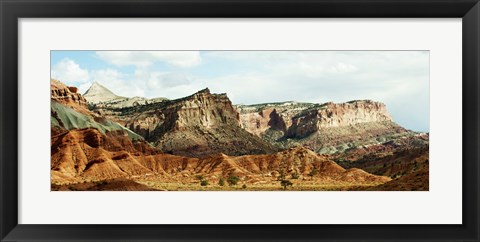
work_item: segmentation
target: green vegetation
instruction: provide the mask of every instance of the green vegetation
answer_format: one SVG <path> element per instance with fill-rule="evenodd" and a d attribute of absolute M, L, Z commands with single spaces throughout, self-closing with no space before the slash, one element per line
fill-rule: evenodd
<path fill-rule="evenodd" d="M 282 180 L 286 179 L 286 175 L 284 170 L 280 170 L 279 173 L 279 177 L 276 179 L 281 180 Z"/>
<path fill-rule="evenodd" d="M 237 184 L 240 180 L 240 178 L 236 176 L 232 175 L 228 177 L 227 182 L 228 182 L 230 186 L 234 186 L 237 185 Z"/>
<path fill-rule="evenodd" d="M 205 186 L 209 185 L 208 181 L 206 180 L 201 180 L 200 184 L 201 186 Z"/>
<path fill-rule="evenodd" d="M 246 189 L 247 188 L 246 184 L 243 184 L 242 187 L 242 189 Z"/>
<path fill-rule="evenodd" d="M 219 186 L 224 186 L 225 184 L 225 182 L 223 178 L 221 178 L 218 183 Z"/>
<path fill-rule="evenodd" d="M 286 190 L 288 186 L 293 186 L 293 183 L 291 181 L 287 180 L 282 180 L 280 181 L 282 188 L 283 186 L 283 190 Z"/>

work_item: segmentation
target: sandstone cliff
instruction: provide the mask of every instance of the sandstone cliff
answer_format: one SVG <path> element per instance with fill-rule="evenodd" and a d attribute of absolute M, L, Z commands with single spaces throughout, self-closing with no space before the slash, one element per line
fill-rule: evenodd
<path fill-rule="evenodd" d="M 243 106 L 236 107 L 240 114 L 240 124 L 248 131 L 282 148 L 286 148 L 301 145 L 306 145 L 320 153 L 333 153 L 364 144 L 378 143 L 378 139 L 393 139 L 409 132 L 393 122 L 384 104 L 368 100 L 361 100 L 338 104 L 332 103 L 318 104 L 290 102 Z"/>

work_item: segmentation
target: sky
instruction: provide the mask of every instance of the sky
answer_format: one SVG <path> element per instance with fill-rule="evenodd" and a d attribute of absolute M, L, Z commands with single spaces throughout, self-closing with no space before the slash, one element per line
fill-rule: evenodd
<path fill-rule="evenodd" d="M 429 132 L 429 51 L 51 51 L 51 77 L 57 79 L 70 86 L 77 86 L 82 95 L 95 80 L 118 95 L 128 97 L 138 96 L 150 98 L 163 97 L 174 99 L 190 95 L 201 89 L 208 87 L 212 93 L 226 93 L 234 104 L 252 104 L 272 102 L 292 101 L 318 103 L 332 102 L 336 103 L 367 99 L 385 103 L 389 112 L 397 123 L 408 129 L 423 132 Z"/>

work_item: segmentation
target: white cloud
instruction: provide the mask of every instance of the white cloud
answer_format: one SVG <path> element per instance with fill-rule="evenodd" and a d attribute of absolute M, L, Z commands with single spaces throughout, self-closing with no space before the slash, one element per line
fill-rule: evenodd
<path fill-rule="evenodd" d="M 83 69 L 76 63 L 70 59 L 66 58 L 63 59 L 52 67 L 51 74 L 52 78 L 59 80 L 63 82 L 68 85 L 78 86 L 84 83 L 89 81 L 89 74 L 88 70 Z"/>
<path fill-rule="evenodd" d="M 111 64 L 119 66 L 126 66 L 131 65 L 139 67 L 146 67 L 151 65 L 156 62 L 165 62 L 173 66 L 180 67 L 191 67 L 199 65 L 201 62 L 201 57 L 199 51 L 97 51 L 96 54 L 99 58 Z"/>

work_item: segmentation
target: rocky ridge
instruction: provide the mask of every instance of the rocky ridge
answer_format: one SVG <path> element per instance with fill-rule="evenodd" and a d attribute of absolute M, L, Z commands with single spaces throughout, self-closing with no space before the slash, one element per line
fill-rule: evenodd
<path fill-rule="evenodd" d="M 207 180 L 216 183 L 220 177 L 238 176 L 244 183 L 253 184 L 267 180 L 276 181 L 281 174 L 289 177 L 295 174 L 301 179 L 313 180 L 327 184 L 339 183 L 356 184 L 378 184 L 390 181 L 388 177 L 372 175 L 359 169 L 345 169 L 326 157 L 317 154 L 307 149 L 299 147 L 268 155 L 229 156 L 220 154 L 199 159 L 161 153 L 140 141 L 133 141 L 115 133 L 102 134 L 94 128 L 72 130 L 52 137 L 52 160 L 51 167 L 53 184 L 63 184 L 98 181 L 121 178 L 130 180 L 144 177 L 162 177 L 166 180 L 184 179 L 195 183 L 194 176 L 200 174 Z"/>
<path fill-rule="evenodd" d="M 222 153 L 230 155 L 261 154 L 276 152 L 275 147 L 256 136 L 249 133 L 240 127 L 238 114 L 226 94 L 212 94 L 209 89 L 204 89 L 190 96 L 173 100 L 165 100 L 161 102 L 123 108 L 110 108 L 92 109 L 96 112 L 105 114 L 108 118 L 116 121 L 140 135 L 166 153 L 195 157 L 203 157 L 211 154 Z"/>

